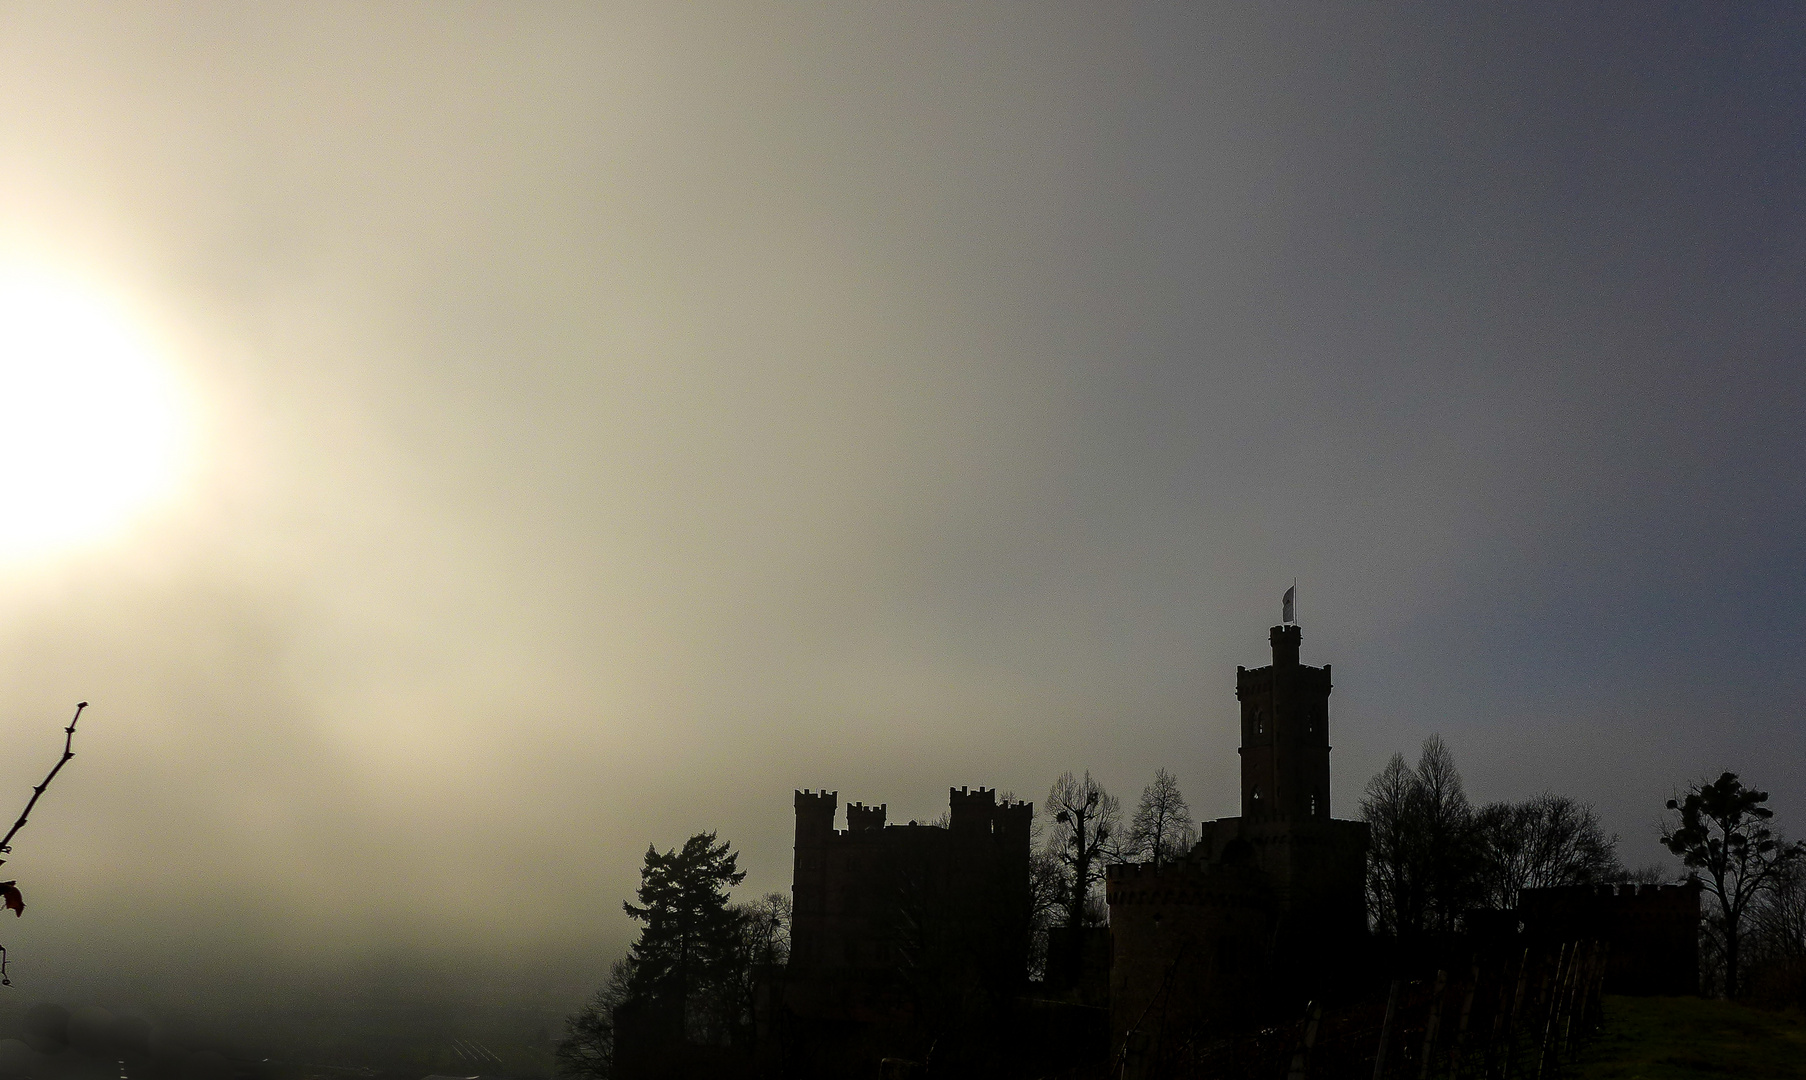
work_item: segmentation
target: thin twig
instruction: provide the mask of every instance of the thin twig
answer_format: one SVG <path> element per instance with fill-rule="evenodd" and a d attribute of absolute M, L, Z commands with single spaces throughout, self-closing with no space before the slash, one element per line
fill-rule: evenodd
<path fill-rule="evenodd" d="M 20 817 L 0 841 L 0 853 L 7 853 L 11 851 L 10 842 L 16 834 L 27 822 L 29 814 L 40 797 L 63 766 L 74 756 L 72 749 L 72 741 L 80 715 L 88 703 L 84 701 L 78 703 L 70 725 L 65 729 L 66 735 L 65 749 L 62 755 L 50 771 L 42 783 L 33 788 L 33 794 Z"/>

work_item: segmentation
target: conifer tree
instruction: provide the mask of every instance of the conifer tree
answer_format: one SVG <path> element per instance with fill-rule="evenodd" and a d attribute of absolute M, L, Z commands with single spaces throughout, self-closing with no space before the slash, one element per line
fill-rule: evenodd
<path fill-rule="evenodd" d="M 700 992 L 712 989 L 731 976 L 740 951 L 742 914 L 729 907 L 728 891 L 743 880 L 746 873 L 737 867 L 737 854 L 712 831 L 691 836 L 682 847 L 662 854 L 650 845 L 645 855 L 637 904 L 623 903 L 627 915 L 646 924 L 630 952 L 632 969 L 628 989 L 632 999 L 669 1007 L 685 1015 Z"/>

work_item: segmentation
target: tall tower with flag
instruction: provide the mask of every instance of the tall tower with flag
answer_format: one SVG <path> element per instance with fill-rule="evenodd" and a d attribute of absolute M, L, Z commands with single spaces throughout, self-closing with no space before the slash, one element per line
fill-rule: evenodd
<path fill-rule="evenodd" d="M 1270 628 L 1271 665 L 1235 672 L 1240 717 L 1241 815 L 1199 823 L 1199 842 L 1185 859 L 1161 866 L 1110 866 L 1106 882 L 1113 944 L 1110 981 L 1113 1034 L 1122 1040 L 1158 1000 L 1166 1014 L 1196 1020 L 1234 1015 L 1274 980 L 1305 986 L 1349 956 L 1366 934 L 1364 888 L 1368 825 L 1330 817 L 1329 668 L 1302 664 L 1295 584 L 1282 598 L 1282 624 Z"/>
<path fill-rule="evenodd" d="M 1314 667 L 1300 664 L 1301 629 L 1296 623 L 1271 627 L 1272 664 L 1261 668 L 1237 668 L 1237 693 L 1241 715 L 1241 742 L 1242 816 L 1249 822 L 1280 820 L 1326 820 L 1330 819 L 1328 701 L 1332 686 L 1330 666 Z"/>

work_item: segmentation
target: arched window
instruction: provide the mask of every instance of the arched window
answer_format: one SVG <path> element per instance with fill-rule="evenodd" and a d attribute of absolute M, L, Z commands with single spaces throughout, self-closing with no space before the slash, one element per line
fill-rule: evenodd
<path fill-rule="evenodd" d="M 1262 793 L 1258 783 L 1252 788 L 1252 801 L 1257 804 L 1261 801 Z"/>
<path fill-rule="evenodd" d="M 1256 734 L 1264 734 L 1264 714 L 1260 708 L 1256 707 L 1254 711 L 1255 722 L 1254 726 Z"/>

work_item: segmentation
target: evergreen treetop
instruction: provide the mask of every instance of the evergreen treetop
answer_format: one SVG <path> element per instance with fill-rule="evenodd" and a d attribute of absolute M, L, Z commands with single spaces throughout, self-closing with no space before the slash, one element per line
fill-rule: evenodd
<path fill-rule="evenodd" d="M 628 916 L 647 924 L 631 949 L 632 969 L 630 992 L 634 998 L 678 1005 L 723 975 L 739 946 L 739 926 L 742 916 L 728 905 L 729 890 L 743 880 L 746 872 L 737 868 L 737 854 L 712 831 L 691 836 L 681 848 L 661 853 L 650 845 L 645 855 L 637 903 L 623 903 Z"/>

